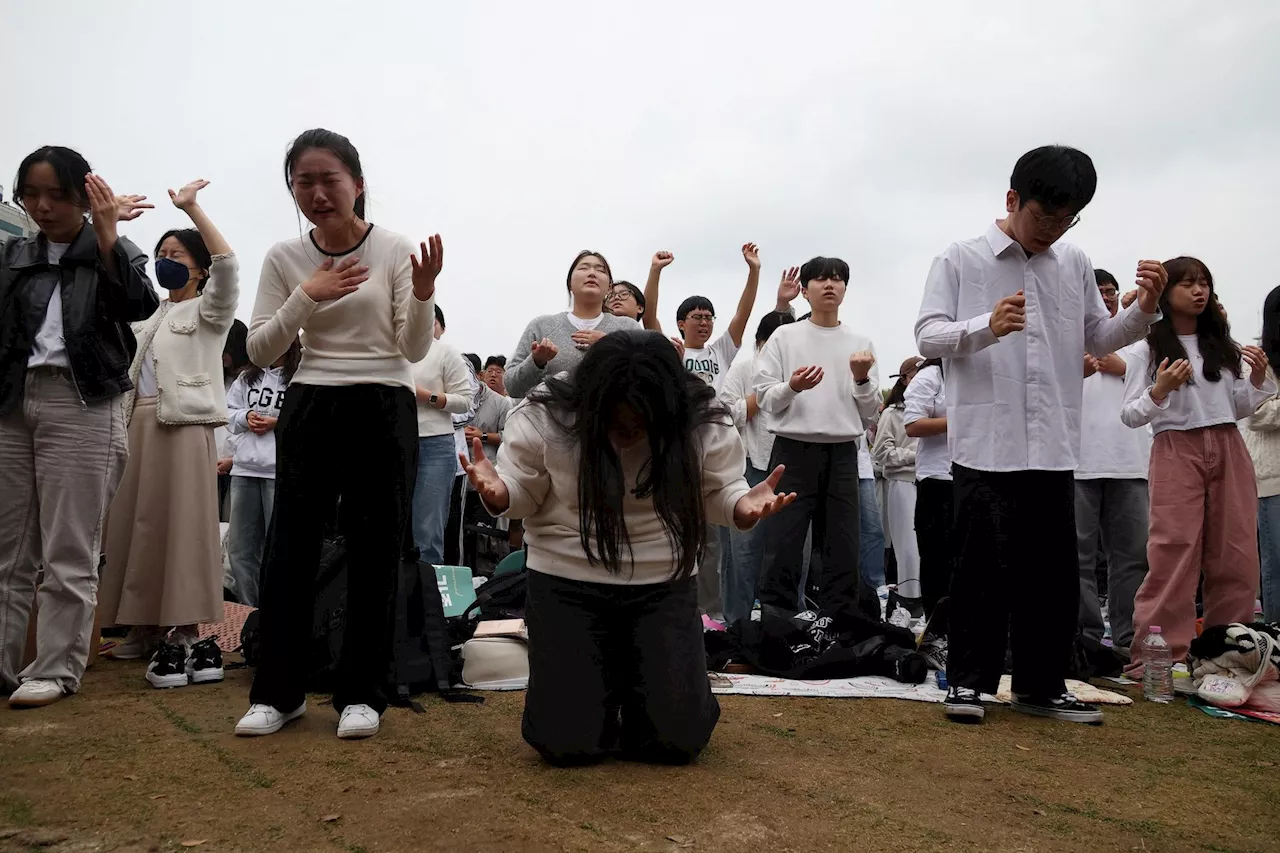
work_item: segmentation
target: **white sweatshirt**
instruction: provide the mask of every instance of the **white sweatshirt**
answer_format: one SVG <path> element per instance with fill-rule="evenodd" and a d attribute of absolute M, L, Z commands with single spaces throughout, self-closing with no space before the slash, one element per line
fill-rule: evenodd
<path fill-rule="evenodd" d="M 1137 428 L 1150 424 L 1155 434 L 1168 430 L 1188 431 L 1217 425 L 1232 424 L 1253 414 L 1268 399 L 1277 393 L 1277 387 L 1269 375 L 1261 389 L 1253 387 L 1248 366 L 1244 364 L 1241 376 L 1237 378 L 1224 366 L 1219 382 L 1210 382 L 1203 376 L 1203 362 L 1196 335 L 1178 336 L 1186 351 L 1192 367 L 1192 380 L 1169 394 L 1162 405 L 1155 403 L 1150 394 L 1154 384 L 1151 378 L 1150 364 L 1151 352 L 1148 344 L 1143 342 L 1127 350 L 1125 400 L 1120 417 L 1128 427 Z"/>
<path fill-rule="evenodd" d="M 437 394 L 445 394 L 445 407 L 440 409 L 428 402 L 419 400 L 417 404 L 418 433 L 420 438 L 454 434 L 452 415 L 469 411 L 473 399 L 469 368 L 461 353 L 449 344 L 442 341 L 435 341 L 426 357 L 412 366 L 413 381 L 417 386 Z"/>
<path fill-rule="evenodd" d="M 250 412 L 276 418 L 280 416 L 288 383 L 283 379 L 283 368 L 271 368 L 266 370 L 251 384 L 246 381 L 246 374 L 242 373 L 233 383 L 227 395 L 227 404 L 229 412 L 228 432 L 237 437 L 234 448 L 232 476 L 274 479 L 276 474 L 276 434 L 275 429 L 259 436 L 249 429 L 247 418 Z"/>
<path fill-rule="evenodd" d="M 878 415 L 881 403 L 877 365 L 872 365 L 868 380 L 860 385 L 855 383 L 849 365 L 850 357 L 857 351 L 875 351 L 872 342 L 843 323 L 835 327 L 821 327 L 808 320 L 780 326 L 760 352 L 753 384 L 760 408 L 769 414 L 769 429 L 777 436 L 799 441 L 830 444 L 856 441 L 865 431 L 864 422 L 872 422 Z M 801 392 L 794 391 L 789 384 L 793 371 L 807 366 L 821 366 L 825 372 L 823 380 L 814 388 Z"/>

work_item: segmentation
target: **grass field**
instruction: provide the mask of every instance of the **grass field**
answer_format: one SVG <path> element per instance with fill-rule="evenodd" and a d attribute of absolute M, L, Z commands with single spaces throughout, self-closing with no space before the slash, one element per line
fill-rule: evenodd
<path fill-rule="evenodd" d="M 612 763 L 590 769 L 560 770 L 543 766 L 518 735 L 522 694 L 489 694 L 484 705 L 449 705 L 425 696 L 425 715 L 392 708 L 378 737 L 361 743 L 336 740 L 334 710 L 314 696 L 304 719 L 268 739 L 237 739 L 231 729 L 247 705 L 248 672 L 235 669 L 224 684 L 157 692 L 144 683 L 142 663 L 101 662 L 91 668 L 81 695 L 44 710 L 0 711 L 0 852 L 89 853 L 93 851 L 348 851 L 837 851 L 1280 851 L 1280 727 L 1212 719 L 1186 706 L 1142 703 L 1109 711 L 1102 728 L 1055 723 L 994 709 L 982 727 L 948 724 L 936 705 L 890 700 L 785 700 L 724 696 L 722 721 L 700 763 L 684 769 Z"/>

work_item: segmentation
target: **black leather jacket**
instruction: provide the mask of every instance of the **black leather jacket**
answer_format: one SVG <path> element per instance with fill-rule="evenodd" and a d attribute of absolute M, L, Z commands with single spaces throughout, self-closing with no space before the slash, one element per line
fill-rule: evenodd
<path fill-rule="evenodd" d="M 98 256 L 97 239 L 92 226 L 86 223 L 64 254 L 59 265 L 52 266 L 47 263 L 47 240 L 44 235 L 7 241 L 0 256 L 0 416 L 12 412 L 22 400 L 27 364 L 38 328 L 32 328 L 24 316 L 22 291 L 45 276 L 57 279 L 61 295 L 64 340 L 74 381 L 83 403 L 102 401 L 133 389 L 128 372 L 138 346 L 128 323 L 144 320 L 157 310 L 160 301 L 146 273 L 147 256 L 129 240 L 120 237 L 113 249 L 120 278 L 111 278 Z"/>

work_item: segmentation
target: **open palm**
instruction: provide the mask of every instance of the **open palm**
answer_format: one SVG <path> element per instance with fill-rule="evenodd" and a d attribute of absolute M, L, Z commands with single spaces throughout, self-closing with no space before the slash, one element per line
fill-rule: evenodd
<path fill-rule="evenodd" d="M 476 438 L 471 441 L 471 460 L 464 454 L 459 454 L 459 459 L 470 482 L 488 507 L 504 513 L 510 506 L 510 496 L 508 488 L 499 476 L 495 468 L 486 456 L 481 440 Z"/>
<path fill-rule="evenodd" d="M 786 467 L 780 465 L 773 470 L 766 480 L 753 488 L 736 503 L 734 510 L 734 523 L 740 529 L 748 528 L 757 522 L 774 514 L 793 502 L 797 497 L 795 493 L 780 494 L 776 491 Z"/>

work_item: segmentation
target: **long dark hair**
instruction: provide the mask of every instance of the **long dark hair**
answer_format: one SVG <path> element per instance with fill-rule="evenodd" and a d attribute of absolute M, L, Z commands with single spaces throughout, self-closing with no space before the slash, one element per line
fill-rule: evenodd
<path fill-rule="evenodd" d="M 1270 292 L 1264 302 L 1261 338 L 1260 343 L 1274 372 L 1280 375 L 1280 286 Z"/>
<path fill-rule="evenodd" d="M 1169 302 L 1171 294 L 1179 282 L 1202 273 L 1209 286 L 1210 294 L 1204 311 L 1197 317 L 1196 334 L 1203 363 L 1203 376 L 1207 381 L 1218 382 L 1224 366 L 1238 379 L 1242 374 L 1240 345 L 1231 338 L 1229 324 L 1217 300 L 1212 275 L 1203 262 L 1191 257 L 1181 256 L 1163 263 L 1168 275 L 1168 283 L 1159 302 L 1162 318 L 1152 325 L 1146 340 L 1151 350 L 1150 375 L 1154 381 L 1160 363 L 1166 358 L 1171 362 L 1189 357 L 1174 328 L 1172 312 Z"/>
<path fill-rule="evenodd" d="M 618 574 L 634 556 L 623 510 L 626 485 L 620 457 L 608 433 L 617 408 L 625 405 L 638 416 L 648 432 L 649 458 L 639 471 L 633 494 L 639 498 L 650 498 L 677 560 L 673 579 L 689 577 L 701 558 L 705 544 L 706 516 L 702 499 L 702 449 L 695 437 L 699 426 L 715 422 L 731 425 L 730 417 L 712 387 L 685 369 L 670 341 L 659 333 L 635 330 L 610 333 L 589 348 L 575 372 L 566 379 L 552 378 L 528 397 L 533 404 L 545 406 L 568 446 L 574 448 L 579 458 L 578 494 L 580 542 L 591 566 L 602 564 L 610 574 Z"/>
<path fill-rule="evenodd" d="M 298 159 L 305 151 L 312 149 L 321 149 L 329 151 L 346 166 L 356 181 L 363 181 L 363 172 L 358 151 L 348 138 L 338 133 L 322 128 L 317 128 L 305 131 L 295 138 L 287 150 L 284 162 L 284 175 L 287 187 L 292 191 L 292 174 Z M 353 207 L 355 215 L 361 219 L 365 219 L 365 201 L 368 189 L 363 189 L 356 198 Z"/>
<path fill-rule="evenodd" d="M 302 347 L 299 338 L 296 336 L 283 357 L 282 378 L 285 384 L 290 383 L 299 366 L 302 355 Z M 251 362 L 242 374 L 247 386 L 251 386 L 260 380 L 264 373 L 264 369 Z"/>

